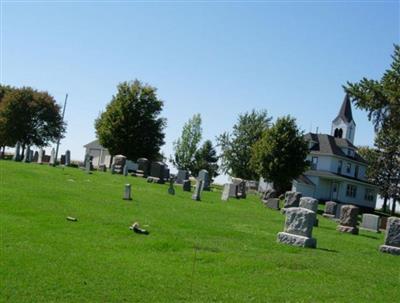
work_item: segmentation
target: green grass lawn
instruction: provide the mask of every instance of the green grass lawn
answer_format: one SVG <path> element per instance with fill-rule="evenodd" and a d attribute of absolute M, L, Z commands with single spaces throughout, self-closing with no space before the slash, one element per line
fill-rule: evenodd
<path fill-rule="evenodd" d="M 245 200 L 220 201 L 221 192 L 203 192 L 201 202 L 191 201 L 191 194 L 176 185 L 176 196 L 167 195 L 167 185 L 148 184 L 145 179 L 96 172 L 90 175 L 79 169 L 0 161 L 0 207 L 1 229 L 0 298 L 2 302 L 287 302 L 400 302 L 400 257 L 379 253 L 378 248 L 383 242 L 384 235 L 363 231 L 357 236 L 336 232 L 336 223 L 319 216 L 320 226 L 314 229 L 313 235 L 317 240 L 317 249 L 304 249 L 276 243 L 276 234 L 283 229 L 284 215 L 264 207 L 256 196 L 251 195 Z M 149 236 L 135 234 L 127 228 L 136 221 L 151 232 Z M 132 183 L 133 201 L 122 201 L 124 183 Z M 78 222 L 66 221 L 67 215 L 78 218 Z"/>

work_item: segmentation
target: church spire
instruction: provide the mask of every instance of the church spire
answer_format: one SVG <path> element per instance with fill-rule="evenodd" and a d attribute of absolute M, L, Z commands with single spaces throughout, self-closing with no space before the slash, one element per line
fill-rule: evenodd
<path fill-rule="evenodd" d="M 339 119 L 342 119 L 344 122 L 349 123 L 352 121 L 354 122 L 353 119 L 351 105 L 350 99 L 348 95 L 349 94 L 346 94 L 339 112 L 337 116 L 334 120 L 335 121 Z"/>
<path fill-rule="evenodd" d="M 354 142 L 354 138 L 356 125 L 353 119 L 351 105 L 350 97 L 346 94 L 338 114 L 336 118 L 332 122 L 331 135 L 338 138 L 344 138 L 348 140 L 352 143 Z"/>

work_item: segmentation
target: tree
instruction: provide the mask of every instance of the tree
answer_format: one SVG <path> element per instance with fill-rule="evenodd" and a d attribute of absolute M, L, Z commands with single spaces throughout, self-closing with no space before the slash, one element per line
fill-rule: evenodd
<path fill-rule="evenodd" d="M 217 153 L 210 140 L 206 140 L 203 144 L 201 148 L 196 152 L 194 164 L 192 170 L 191 170 L 193 175 L 198 175 L 199 171 L 203 169 L 207 170 L 212 181 L 212 179 L 218 176 L 218 158 Z"/>
<path fill-rule="evenodd" d="M 233 127 L 233 131 L 232 134 L 226 132 L 217 137 L 218 145 L 221 149 L 221 171 L 230 175 L 248 180 L 253 180 L 259 177 L 252 167 L 250 167 L 250 158 L 252 145 L 260 139 L 263 133 L 269 126 L 272 118 L 267 116 L 267 111 L 257 111 L 253 110 L 249 113 L 246 113 L 239 115 L 237 122 Z"/>
<path fill-rule="evenodd" d="M 273 183 L 276 190 L 281 193 L 290 188 L 291 181 L 305 171 L 308 166 L 306 159 L 308 152 L 308 147 L 307 143 L 303 137 L 303 133 L 298 128 L 294 118 L 287 116 L 278 119 L 272 127 L 265 131 L 261 139 L 254 145 L 252 150 L 251 165 L 254 170 L 261 176 L 268 181 Z"/>
<path fill-rule="evenodd" d="M 1 115 L 0 116 L 0 153 L 1 151 L 1 147 L 3 150 L 3 154 L 6 146 L 12 146 L 16 143 L 12 144 L 13 141 L 12 138 L 13 137 L 8 134 L 7 135 L 7 131 L 5 127 L 7 123 L 6 122 L 6 118 Z M 0 107 L 5 94 L 11 92 L 14 88 L 11 87 L 6 85 L 1 85 L 0 83 Z"/>
<path fill-rule="evenodd" d="M 201 118 L 200 114 L 196 114 L 184 124 L 181 136 L 173 143 L 174 147 L 174 158 L 171 157 L 171 161 L 177 169 L 188 170 L 193 174 L 192 170 L 194 166 L 195 158 L 195 154 L 198 148 L 198 145 L 202 137 Z"/>
<path fill-rule="evenodd" d="M 135 159 L 143 157 L 153 160 L 160 158 L 160 148 L 164 143 L 165 134 L 162 132 L 166 125 L 166 119 L 159 117 L 163 107 L 163 101 L 158 98 L 156 92 L 156 88 L 142 84 L 140 81 L 136 80 L 132 82 L 123 82 L 118 85 L 117 89 L 117 93 L 106 107 L 106 111 L 100 114 L 95 121 L 95 125 L 96 133 L 101 145 L 107 148 L 111 155 L 123 154 L 129 159 Z"/>
<path fill-rule="evenodd" d="M 19 89 L 13 89 L 5 93 L 0 104 L 0 129 L 2 141 L 0 145 L 14 146 L 16 142 L 20 142 L 22 146 L 22 154 L 24 154 L 25 147 L 29 145 L 34 145 L 40 147 L 48 145 L 50 142 L 54 142 L 65 133 L 65 124 L 62 118 L 60 106 L 55 101 L 53 97 L 46 92 L 40 92 L 28 87 L 24 87 Z"/>
<path fill-rule="evenodd" d="M 378 81 L 364 78 L 357 83 L 348 82 L 344 87 L 346 92 L 357 107 L 368 111 L 368 118 L 373 121 L 376 131 L 383 127 L 386 128 L 390 127 L 400 133 L 400 45 L 394 45 L 395 50 L 392 56 L 393 61 L 390 69 L 386 70 L 382 78 Z"/>

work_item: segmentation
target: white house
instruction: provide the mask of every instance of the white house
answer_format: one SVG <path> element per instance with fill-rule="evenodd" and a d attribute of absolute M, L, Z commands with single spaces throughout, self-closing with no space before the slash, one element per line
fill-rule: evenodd
<path fill-rule="evenodd" d="M 85 155 L 88 154 L 93 157 L 93 159 L 92 163 L 94 167 L 98 167 L 103 164 L 109 167 L 111 160 L 111 156 L 108 151 L 107 149 L 100 145 L 99 140 L 95 140 L 85 145 L 84 146 L 86 150 L 85 151 Z"/>
<path fill-rule="evenodd" d="M 377 187 L 373 185 L 366 180 L 366 170 L 367 166 L 366 162 L 357 152 L 357 148 L 353 145 L 355 134 L 356 125 L 352 116 L 351 104 L 347 95 L 344 100 L 338 115 L 332 122 L 331 135 L 310 133 L 306 134 L 305 137 L 309 144 L 310 153 L 307 157 L 311 165 L 310 169 L 304 173 L 292 182 L 292 190 L 302 192 L 303 196 L 310 196 L 320 200 L 331 200 L 343 203 L 349 203 L 363 207 L 371 208 L 375 208 L 377 196 Z"/>

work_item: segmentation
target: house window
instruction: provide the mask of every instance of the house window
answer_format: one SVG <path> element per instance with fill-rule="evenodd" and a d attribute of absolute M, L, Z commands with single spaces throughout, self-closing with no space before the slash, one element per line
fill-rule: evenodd
<path fill-rule="evenodd" d="M 312 157 L 311 165 L 311 169 L 314 170 L 318 169 L 317 168 L 318 161 L 318 157 Z"/>
<path fill-rule="evenodd" d="M 357 164 L 355 167 L 355 178 L 358 178 L 359 168 L 359 167 Z"/>
<path fill-rule="evenodd" d="M 338 162 L 337 173 L 340 174 L 342 173 L 342 164 L 343 164 L 342 160 L 339 160 Z"/>
<path fill-rule="evenodd" d="M 346 171 L 349 175 L 351 172 L 351 163 L 349 162 L 347 162 L 346 167 Z"/>
<path fill-rule="evenodd" d="M 373 201 L 374 199 L 374 191 L 371 189 L 366 188 L 365 190 L 365 194 L 364 199 L 367 201 Z"/>
<path fill-rule="evenodd" d="M 353 185 L 348 184 L 347 187 L 346 192 L 346 196 L 349 197 L 355 198 L 356 196 L 357 191 L 357 187 Z"/>

